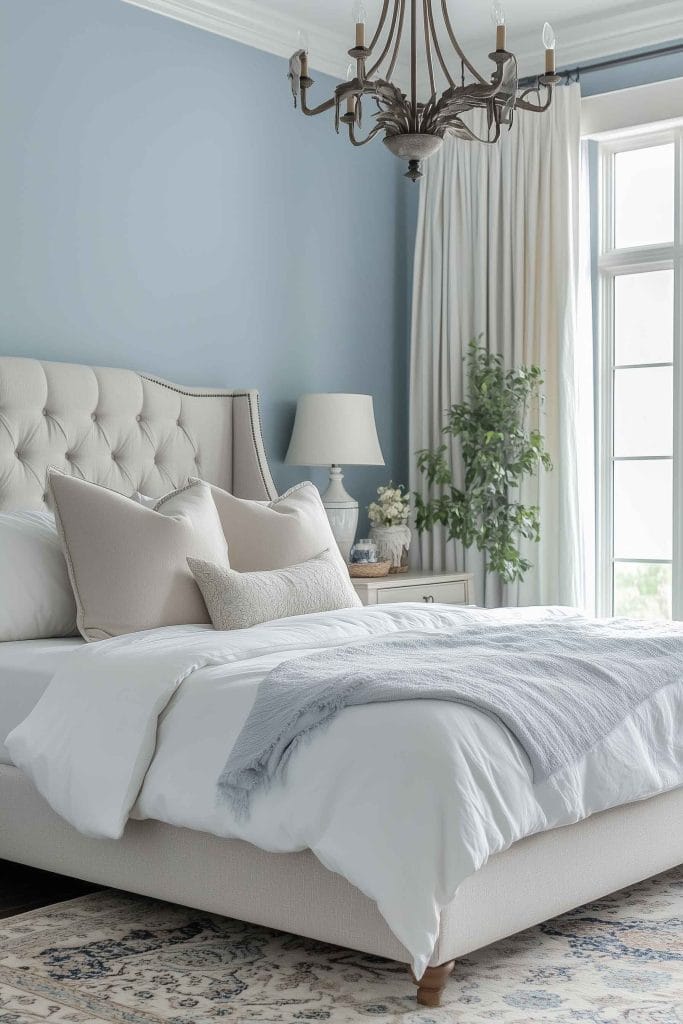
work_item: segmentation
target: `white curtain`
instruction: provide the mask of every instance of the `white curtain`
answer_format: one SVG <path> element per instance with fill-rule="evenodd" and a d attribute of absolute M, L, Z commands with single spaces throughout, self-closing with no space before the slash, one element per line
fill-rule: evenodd
<path fill-rule="evenodd" d="M 489 350 L 502 354 L 508 367 L 534 363 L 543 369 L 545 401 L 540 423 L 555 469 L 525 484 L 519 499 L 540 506 L 541 543 L 523 543 L 523 553 L 535 565 L 522 583 L 502 586 L 495 575 L 484 579 L 482 556 L 473 549 L 466 552 L 438 527 L 414 543 L 420 565 L 437 570 L 463 569 L 474 572 L 477 604 L 564 604 L 590 607 L 593 462 L 592 419 L 593 393 L 587 231 L 582 232 L 584 190 L 581 185 L 580 88 L 557 88 L 551 109 L 543 115 L 517 112 L 512 130 L 493 146 L 447 139 L 440 152 L 426 163 L 421 192 L 415 256 L 412 325 L 410 434 L 412 488 L 426 496 L 425 480 L 417 473 L 415 451 L 447 441 L 441 433 L 447 407 L 464 399 L 464 355 L 470 340 L 482 334 Z M 451 450 L 457 477 L 460 472 L 457 444 Z"/>

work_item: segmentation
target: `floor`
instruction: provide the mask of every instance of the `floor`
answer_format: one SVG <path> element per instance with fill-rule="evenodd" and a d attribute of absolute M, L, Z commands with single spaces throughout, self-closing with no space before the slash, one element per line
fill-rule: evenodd
<path fill-rule="evenodd" d="M 102 890 L 0 921 L 0 1024 L 219 1024 L 464 1024 L 683 1024 L 683 870 L 677 869 L 577 909 L 460 959 L 445 991 L 441 1009 L 418 1007 L 413 986 L 404 965 L 237 921 L 112 890 Z M 58 879 L 53 893 L 69 888 Z M 51 883 L 42 879 L 45 893 Z"/>
<path fill-rule="evenodd" d="M 98 887 L 51 873 L 0 860 L 0 918 L 5 918 L 34 909 L 77 897 L 95 891 Z"/>

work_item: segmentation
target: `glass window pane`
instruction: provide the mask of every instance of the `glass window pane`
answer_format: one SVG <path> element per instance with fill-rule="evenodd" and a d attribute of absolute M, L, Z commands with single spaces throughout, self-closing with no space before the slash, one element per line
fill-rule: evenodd
<path fill-rule="evenodd" d="M 616 457 L 656 456 L 673 455 L 673 371 L 671 367 L 651 368 L 623 369 L 615 371 L 614 414 L 614 453 Z"/>
<path fill-rule="evenodd" d="M 650 244 L 672 242 L 674 235 L 674 202 L 675 158 L 674 143 L 620 152 L 615 155 L 614 189 L 615 193 L 615 246 L 619 248 Z"/>
<path fill-rule="evenodd" d="M 672 569 L 670 564 L 614 563 L 614 615 L 619 617 L 655 619 L 659 618 L 670 619 L 672 615 Z"/>
<path fill-rule="evenodd" d="M 614 556 L 618 558 L 649 559 L 672 559 L 672 461 L 652 461 L 614 462 Z"/>
<path fill-rule="evenodd" d="M 674 270 L 666 270 L 639 274 L 618 275 L 615 279 L 615 362 L 619 365 L 673 361 L 674 285 Z"/>

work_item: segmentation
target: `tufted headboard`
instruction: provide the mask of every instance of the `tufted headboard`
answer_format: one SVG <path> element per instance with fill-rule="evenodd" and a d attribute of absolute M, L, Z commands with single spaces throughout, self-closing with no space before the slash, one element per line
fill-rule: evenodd
<path fill-rule="evenodd" d="M 266 500 L 276 496 L 263 445 L 257 391 L 185 388 L 132 371 L 0 356 L 0 511 L 44 508 L 46 471 L 48 465 L 131 495 L 136 489 L 155 497 L 185 483 L 189 476 L 196 475 L 241 497 Z"/>

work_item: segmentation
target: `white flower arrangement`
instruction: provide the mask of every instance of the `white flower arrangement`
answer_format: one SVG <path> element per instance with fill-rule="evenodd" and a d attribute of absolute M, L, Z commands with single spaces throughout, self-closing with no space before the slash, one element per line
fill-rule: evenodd
<path fill-rule="evenodd" d="M 391 482 L 386 486 L 380 486 L 377 491 L 378 499 L 370 504 L 367 510 L 369 520 L 372 526 L 393 526 L 404 525 L 407 521 L 409 513 L 410 495 L 404 492 L 402 484 L 395 488 Z"/>

